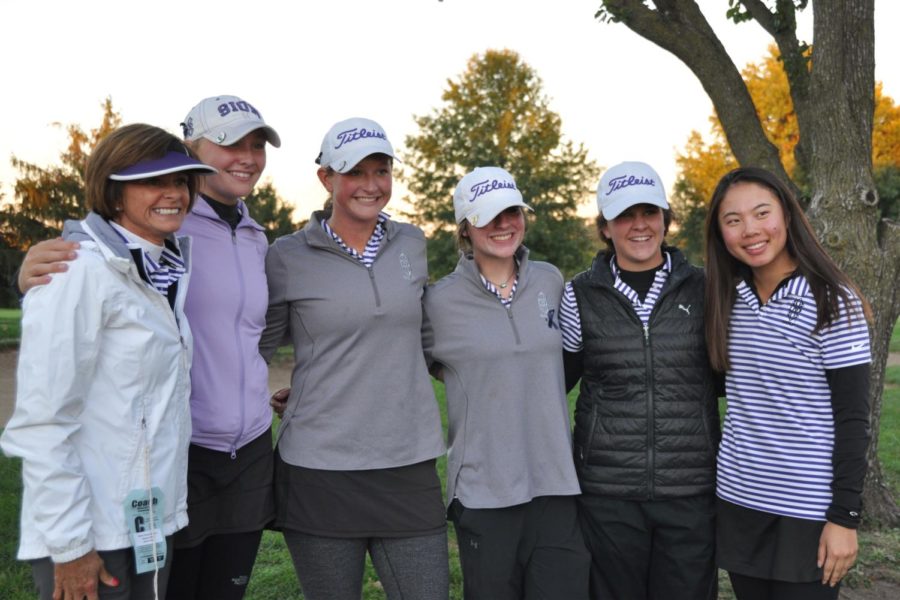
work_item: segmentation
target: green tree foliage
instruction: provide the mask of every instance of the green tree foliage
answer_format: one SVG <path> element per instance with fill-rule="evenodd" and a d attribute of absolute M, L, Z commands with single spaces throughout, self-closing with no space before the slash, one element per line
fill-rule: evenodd
<path fill-rule="evenodd" d="M 112 100 L 108 98 L 101 104 L 103 115 L 99 127 L 86 132 L 78 125 L 71 124 L 65 127 L 69 137 L 68 146 L 60 155 L 60 164 L 43 167 L 23 161 L 14 156 L 11 160 L 12 166 L 21 173 L 14 186 L 15 201 L 0 208 L 0 233 L 6 245 L 14 248 L 25 249 L 36 242 L 57 236 L 61 231 L 65 220 L 82 217 L 86 213 L 83 189 L 85 161 L 91 151 L 102 138 L 121 124 L 121 116 L 113 109 Z"/>
<path fill-rule="evenodd" d="M 895 165 L 885 165 L 880 167 L 876 167 L 873 172 L 875 183 L 879 193 L 879 206 L 883 217 L 895 221 L 900 221 L 900 164 Z"/>
<path fill-rule="evenodd" d="M 283 200 L 278 194 L 272 183 L 268 181 L 256 187 L 252 194 L 244 199 L 254 220 L 265 228 L 267 238 L 270 243 L 279 237 L 290 234 L 297 230 L 301 225 L 293 219 L 294 207 Z"/>
<path fill-rule="evenodd" d="M 0 235 L 0 307 L 18 307 L 18 301 L 17 296 L 13 290 L 12 283 L 23 256 L 22 252 L 12 247 L 7 240 L 5 235 Z M 4 194 L 0 191 L 0 206 L 4 206 Z"/>
<path fill-rule="evenodd" d="M 429 232 L 429 270 L 435 279 L 453 270 L 457 260 L 452 196 L 456 185 L 465 173 L 479 166 L 500 166 L 512 173 L 525 199 L 535 210 L 536 216 L 529 220 L 526 241 L 533 259 L 550 261 L 568 275 L 586 268 L 592 253 L 592 235 L 586 223 L 576 215 L 577 206 L 592 194 L 599 172 L 584 147 L 561 139 L 561 117 L 550 109 L 539 76 L 516 53 L 508 50 L 490 50 L 471 57 L 465 71 L 455 80 L 449 80 L 442 96 L 443 104 L 428 115 L 414 117 L 420 132 L 405 139 L 408 152 L 403 158 L 403 170 L 400 175 L 412 194 L 411 204 L 415 212 L 405 215 Z"/>

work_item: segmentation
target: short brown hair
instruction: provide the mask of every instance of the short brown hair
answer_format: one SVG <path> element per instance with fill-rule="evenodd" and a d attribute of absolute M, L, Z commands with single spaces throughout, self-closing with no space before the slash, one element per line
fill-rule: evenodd
<path fill-rule="evenodd" d="M 111 180 L 110 176 L 140 162 L 162 158 L 169 151 L 188 152 L 193 156 L 188 147 L 175 136 L 155 126 L 139 123 L 120 127 L 109 134 L 98 143 L 87 162 L 85 172 L 85 199 L 88 209 L 107 219 L 114 219 L 120 206 L 125 185 L 130 182 Z M 192 207 L 198 187 L 198 174 L 186 170 L 189 193 L 188 210 Z"/>

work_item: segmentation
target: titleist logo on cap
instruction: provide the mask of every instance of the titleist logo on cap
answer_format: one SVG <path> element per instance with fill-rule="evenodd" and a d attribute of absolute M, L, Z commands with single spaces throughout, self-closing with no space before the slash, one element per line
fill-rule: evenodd
<path fill-rule="evenodd" d="M 638 185 L 645 185 L 655 187 L 656 183 L 654 179 L 645 177 L 629 175 L 624 175 L 610 179 L 608 183 L 608 189 L 605 195 L 609 195 L 618 190 L 628 187 Z"/>
<path fill-rule="evenodd" d="M 504 181 L 495 179 L 490 181 L 486 180 L 474 184 L 470 189 L 472 196 L 469 200 L 469 202 L 473 202 L 480 196 L 497 189 L 517 189 L 515 183 L 511 181 Z"/>
<path fill-rule="evenodd" d="M 338 144 L 333 148 L 338 149 L 344 145 L 360 139 L 369 138 L 374 138 L 387 139 L 385 133 L 375 130 L 369 130 L 365 128 L 354 128 L 340 132 L 337 135 Z"/>

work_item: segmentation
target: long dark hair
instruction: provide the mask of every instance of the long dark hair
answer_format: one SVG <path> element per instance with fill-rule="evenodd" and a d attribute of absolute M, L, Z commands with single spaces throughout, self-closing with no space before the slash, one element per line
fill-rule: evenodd
<path fill-rule="evenodd" d="M 706 253 L 705 328 L 707 345 L 713 369 L 723 372 L 729 368 L 728 351 L 728 326 L 736 292 L 735 283 L 750 269 L 729 253 L 725 246 L 719 224 L 718 215 L 722 201 L 731 187 L 739 183 L 754 183 L 771 191 L 780 201 L 787 231 L 786 249 L 798 265 L 797 271 L 807 279 L 816 304 L 817 312 L 815 332 L 838 319 L 841 301 L 849 308 L 855 295 L 860 299 L 866 320 L 871 318 L 871 310 L 856 285 L 839 268 L 822 247 L 797 200 L 787 186 L 771 172 L 757 167 L 741 167 L 731 171 L 719 181 L 711 199 L 705 227 Z"/>

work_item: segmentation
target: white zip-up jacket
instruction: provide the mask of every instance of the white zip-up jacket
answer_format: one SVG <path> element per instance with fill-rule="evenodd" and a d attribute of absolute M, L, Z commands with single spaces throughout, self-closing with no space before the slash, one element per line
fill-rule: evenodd
<path fill-rule="evenodd" d="M 141 278 L 127 246 L 99 215 L 91 214 L 82 224 L 79 253 L 66 272 L 55 275 L 50 284 L 31 289 L 24 299 L 15 411 L 0 441 L 4 453 L 22 458 L 23 490 L 19 560 L 49 557 L 55 562 L 69 562 L 93 550 L 117 550 L 131 546 L 123 504 L 129 492 L 155 486 L 162 490 L 165 502 L 158 510 L 164 536 L 187 525 L 186 494 L 187 455 L 191 432 L 189 404 L 191 337 L 182 309 L 188 274 L 179 281 L 174 313 L 166 299 Z M 188 264 L 189 245 L 181 240 L 181 251 Z"/>

